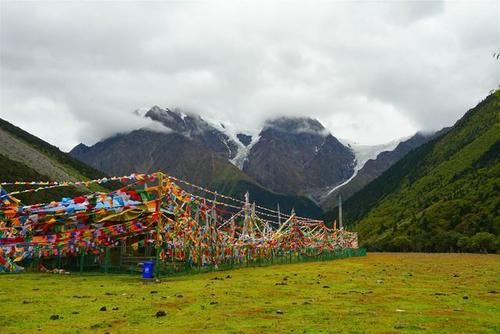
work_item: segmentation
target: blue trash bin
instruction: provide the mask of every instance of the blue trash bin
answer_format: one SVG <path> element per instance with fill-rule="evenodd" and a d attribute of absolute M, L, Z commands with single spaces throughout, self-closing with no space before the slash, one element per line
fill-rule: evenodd
<path fill-rule="evenodd" d="M 142 275 L 144 279 L 150 279 L 154 277 L 154 270 L 155 262 L 153 261 L 145 261 L 143 265 L 143 268 Z"/>

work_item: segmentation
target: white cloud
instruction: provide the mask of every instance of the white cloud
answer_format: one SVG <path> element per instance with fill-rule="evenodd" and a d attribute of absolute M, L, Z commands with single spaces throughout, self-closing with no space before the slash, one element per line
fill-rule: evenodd
<path fill-rule="evenodd" d="M 267 118 L 286 115 L 316 117 L 336 135 L 367 144 L 375 144 L 410 134 L 420 129 L 435 129 L 449 125 L 499 84 L 500 64 L 490 55 L 499 48 L 500 3 L 496 1 L 468 2 L 314 2 L 304 1 L 291 2 L 275 1 L 249 2 L 227 1 L 199 2 L 42 2 L 38 3 L 0 2 L 0 116 L 67 150 L 80 141 L 90 144 L 114 133 L 152 125 L 132 116 L 131 112 L 139 107 L 155 105 L 185 108 L 254 132 Z"/>

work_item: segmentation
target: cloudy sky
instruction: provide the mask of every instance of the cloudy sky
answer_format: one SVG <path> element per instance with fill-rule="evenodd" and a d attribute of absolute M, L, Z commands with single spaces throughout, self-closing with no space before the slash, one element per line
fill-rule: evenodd
<path fill-rule="evenodd" d="M 9 2 L 1 0 L 0 5 L 0 116 L 67 151 L 80 142 L 92 144 L 104 137 L 148 125 L 131 114 L 134 109 L 151 106 L 178 107 L 229 123 L 237 128 L 255 130 L 269 117 L 281 115 L 316 117 L 336 136 L 367 144 L 378 144 L 422 130 L 437 129 L 451 124 L 500 84 L 500 62 L 491 57 L 500 47 L 500 1 L 435 2 L 431 1 L 408 2 L 260 1 L 93 2 Z"/>

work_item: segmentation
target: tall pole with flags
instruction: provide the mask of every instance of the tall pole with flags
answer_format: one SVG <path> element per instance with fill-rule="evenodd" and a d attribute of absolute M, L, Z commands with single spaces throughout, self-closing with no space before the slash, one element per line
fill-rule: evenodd
<path fill-rule="evenodd" d="M 342 198 L 340 193 L 338 199 L 339 215 L 339 229 L 343 230 L 342 210 Z"/>

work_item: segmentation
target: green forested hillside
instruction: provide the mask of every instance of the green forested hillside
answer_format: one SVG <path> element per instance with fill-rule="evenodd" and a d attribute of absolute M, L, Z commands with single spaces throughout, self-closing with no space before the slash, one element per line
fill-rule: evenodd
<path fill-rule="evenodd" d="M 346 222 L 360 233 L 360 242 L 371 250 L 423 251 L 498 251 L 500 247 L 499 233 L 500 225 L 500 91 L 496 91 L 470 111 L 446 134 L 435 139 L 412 152 L 348 200 L 344 205 Z"/>

